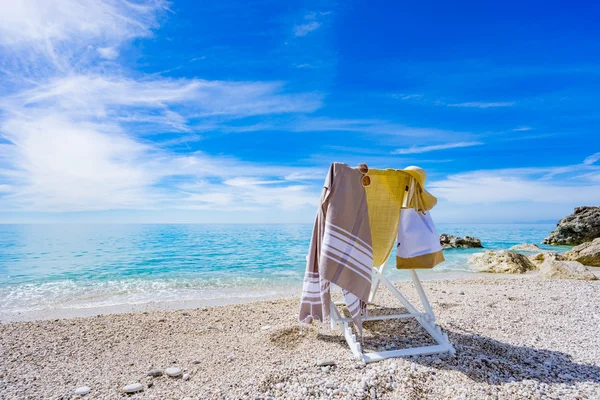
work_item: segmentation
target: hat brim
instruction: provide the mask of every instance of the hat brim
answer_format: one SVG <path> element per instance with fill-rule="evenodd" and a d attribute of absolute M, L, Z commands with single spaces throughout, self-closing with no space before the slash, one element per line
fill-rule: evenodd
<path fill-rule="evenodd" d="M 423 176 L 417 172 L 418 171 L 405 169 L 402 171 L 408 174 L 412 177 L 420 184 L 423 189 L 424 187 L 424 183 Z"/>
<path fill-rule="evenodd" d="M 423 188 L 422 192 L 422 196 L 423 206 L 425 210 L 429 210 L 433 208 L 437 203 L 437 198 Z"/>

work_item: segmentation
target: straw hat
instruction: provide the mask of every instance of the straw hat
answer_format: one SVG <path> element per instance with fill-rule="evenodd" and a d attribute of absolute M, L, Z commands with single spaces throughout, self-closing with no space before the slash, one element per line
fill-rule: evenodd
<path fill-rule="evenodd" d="M 403 170 L 413 177 L 418 182 L 421 187 L 422 191 L 422 200 L 425 210 L 429 210 L 433 208 L 437 203 L 437 198 L 435 197 L 425 189 L 426 173 L 422 168 L 415 166 L 409 166 Z"/>

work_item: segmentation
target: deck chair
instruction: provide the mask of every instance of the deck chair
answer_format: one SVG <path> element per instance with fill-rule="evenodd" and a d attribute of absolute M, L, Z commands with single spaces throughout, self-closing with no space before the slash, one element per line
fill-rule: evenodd
<path fill-rule="evenodd" d="M 374 362 L 389 358 L 418 355 L 426 355 L 444 353 L 455 354 L 455 350 L 448 338 L 447 334 L 442 332 L 440 327 L 435 325 L 435 317 L 415 269 L 410 270 L 412 281 L 420 299 L 424 311 L 420 312 L 384 275 L 386 263 L 377 268 L 373 268 L 373 275 L 372 288 L 368 302 L 372 304 L 381 283 L 399 300 L 409 313 L 403 314 L 372 316 L 365 315 L 361 317 L 361 321 L 385 320 L 409 318 L 415 318 L 420 325 L 431 337 L 437 344 L 433 345 L 386 351 L 364 353 L 361 346 L 351 328 L 352 318 L 343 318 L 337 306 L 345 306 L 344 301 L 330 302 L 330 314 L 331 328 L 341 330 L 352 353 L 356 358 L 366 363 Z"/>

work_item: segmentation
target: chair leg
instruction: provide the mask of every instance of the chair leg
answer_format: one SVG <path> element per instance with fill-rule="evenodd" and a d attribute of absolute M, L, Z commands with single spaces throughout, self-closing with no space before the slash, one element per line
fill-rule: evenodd
<path fill-rule="evenodd" d="M 413 283 L 418 294 L 425 311 L 430 317 L 431 321 L 434 322 L 435 320 L 435 316 L 433 312 L 430 304 L 415 270 L 411 269 L 410 271 Z"/>

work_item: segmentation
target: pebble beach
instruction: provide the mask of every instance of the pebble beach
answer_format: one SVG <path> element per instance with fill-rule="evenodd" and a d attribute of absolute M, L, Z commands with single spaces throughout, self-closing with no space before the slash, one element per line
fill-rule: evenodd
<path fill-rule="evenodd" d="M 540 2 L 493 3 L 324 1 L 62 0 L 4 0 L 0 16 L 0 400 L 600 400 L 600 136 L 597 132 L 600 55 L 600 3 Z"/>
<path fill-rule="evenodd" d="M 157 311 L 78 318 L 6 323 L 0 325 L 0 399 L 232 399 L 309 398 L 382 399 L 600 399 L 600 281 L 550 280 L 531 274 L 524 276 L 481 276 L 463 279 L 426 281 L 424 285 L 440 326 L 449 335 L 457 355 L 424 356 L 392 359 L 365 365 L 353 359 L 340 332 L 316 324 L 301 333 L 295 318 L 300 301 L 297 297 L 252 303 L 172 311 Z M 415 321 L 374 321 L 365 323 L 365 351 L 418 346 L 429 340 Z M 397 301 L 385 290 L 380 290 L 371 312 L 394 313 L 399 311 Z M 413 303 L 418 297 L 408 281 L 396 284 Z"/>

